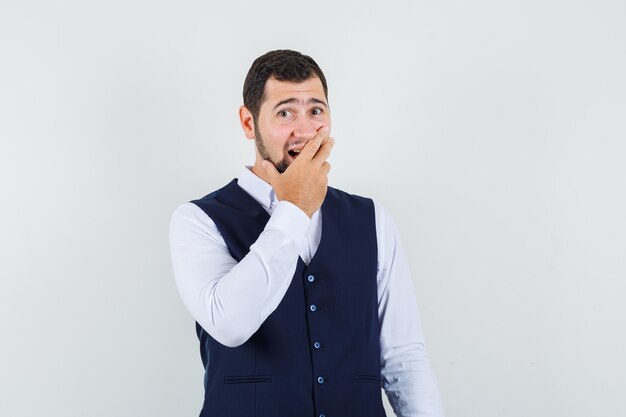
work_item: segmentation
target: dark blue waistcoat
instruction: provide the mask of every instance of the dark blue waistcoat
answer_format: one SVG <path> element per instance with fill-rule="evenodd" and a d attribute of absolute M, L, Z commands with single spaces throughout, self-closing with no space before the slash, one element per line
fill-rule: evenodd
<path fill-rule="evenodd" d="M 196 322 L 196 328 L 200 343 L 201 356 L 205 369 L 205 398 L 200 417 L 385 417 L 381 395 L 379 328 L 377 309 L 377 247 L 374 206 L 372 200 L 348 194 L 329 187 L 322 208 L 322 235 L 319 247 L 308 267 L 300 258 L 292 281 L 284 297 L 276 309 L 244 345 L 233 348 L 224 346 L 214 339 Z M 269 219 L 268 212 L 233 181 L 221 189 L 193 202 L 208 214 L 215 223 L 234 259 L 240 262 L 261 233 Z"/>

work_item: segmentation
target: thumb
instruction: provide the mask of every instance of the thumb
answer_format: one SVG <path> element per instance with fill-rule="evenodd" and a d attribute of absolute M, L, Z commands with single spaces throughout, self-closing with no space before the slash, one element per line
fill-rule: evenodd
<path fill-rule="evenodd" d="M 275 177 L 279 175 L 279 173 L 274 165 L 274 164 L 267 160 L 263 160 L 261 163 L 261 167 L 264 172 L 269 178 L 271 183 L 273 183 L 275 178 Z"/>

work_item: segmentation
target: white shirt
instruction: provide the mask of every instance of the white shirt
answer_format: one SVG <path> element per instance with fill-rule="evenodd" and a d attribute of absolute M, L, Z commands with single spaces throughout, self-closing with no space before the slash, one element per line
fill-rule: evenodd
<path fill-rule="evenodd" d="M 320 244 L 322 225 L 321 210 L 316 210 L 311 219 L 295 205 L 287 201 L 278 201 L 270 185 L 258 177 L 247 166 L 238 177 L 238 185 L 255 199 L 271 216 L 265 228 L 248 253 L 238 264 L 230 255 L 225 242 L 215 224 L 202 209 L 192 203 L 184 203 L 174 211 L 170 224 L 170 249 L 176 283 L 183 302 L 195 320 L 218 342 L 231 347 L 239 346 L 249 339 L 277 307 L 288 289 L 295 272 L 299 256 L 308 265 Z M 381 368 L 382 384 L 397 417 L 444 417 L 436 378 L 431 368 L 426 349 L 408 263 L 394 223 L 390 215 L 374 200 L 378 255 L 377 287 L 380 328 Z"/>

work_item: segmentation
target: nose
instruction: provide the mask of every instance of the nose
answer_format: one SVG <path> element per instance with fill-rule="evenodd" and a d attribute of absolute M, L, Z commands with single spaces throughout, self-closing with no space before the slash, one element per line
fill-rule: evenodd
<path fill-rule="evenodd" d="M 312 120 L 309 118 L 303 117 L 299 117 L 294 126 L 293 135 L 297 138 L 306 141 L 311 139 L 317 134 L 317 130 L 325 124 L 318 121 Z"/>

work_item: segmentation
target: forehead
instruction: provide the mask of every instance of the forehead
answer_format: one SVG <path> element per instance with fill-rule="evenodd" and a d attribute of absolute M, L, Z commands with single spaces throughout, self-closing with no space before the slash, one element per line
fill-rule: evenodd
<path fill-rule="evenodd" d="M 315 76 L 301 82 L 279 81 L 273 78 L 267 79 L 264 90 L 264 99 L 262 107 L 267 104 L 271 105 L 289 98 L 294 98 L 305 101 L 310 98 L 315 98 L 326 103 L 326 98 L 324 92 L 323 86 L 319 77 Z"/>

